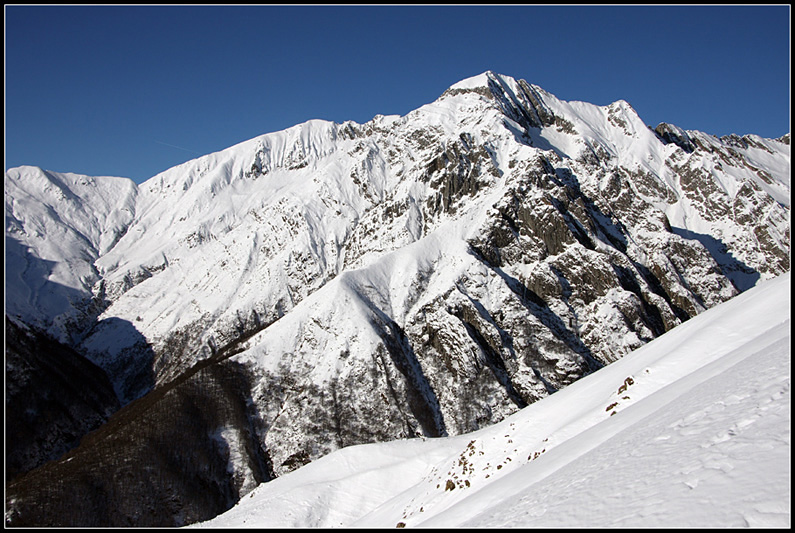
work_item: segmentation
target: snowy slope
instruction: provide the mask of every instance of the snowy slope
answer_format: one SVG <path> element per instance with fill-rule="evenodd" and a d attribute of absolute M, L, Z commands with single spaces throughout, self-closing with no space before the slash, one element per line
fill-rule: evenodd
<path fill-rule="evenodd" d="M 132 179 L 113 177 L 90 177 L 76 174 L 51 172 L 34 167 L 18 167 L 5 173 L 6 275 L 6 313 L 46 329 L 59 340 L 72 343 L 80 338 L 80 321 L 85 319 L 85 302 L 92 297 L 92 287 L 102 278 L 94 263 L 116 246 L 135 216 L 137 188 Z"/>
<path fill-rule="evenodd" d="M 791 526 L 790 415 L 790 273 L 786 273 L 702 314 L 617 361 L 488 428 L 460 436 L 362 445 L 344 448 L 255 489 L 233 509 L 198 527 L 394 527 L 398 525 L 432 527 L 785 527 Z"/>

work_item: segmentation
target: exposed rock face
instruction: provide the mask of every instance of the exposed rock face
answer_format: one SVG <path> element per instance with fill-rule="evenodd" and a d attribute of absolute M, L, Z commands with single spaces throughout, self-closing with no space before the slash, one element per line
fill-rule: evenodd
<path fill-rule="evenodd" d="M 789 142 L 746 136 L 721 139 L 663 124 L 651 131 L 625 101 L 602 107 L 560 100 L 533 85 L 490 72 L 454 85 L 436 101 L 402 117 L 376 117 L 367 124 L 311 122 L 200 158 L 155 177 L 123 196 L 130 216 L 103 215 L 97 237 L 85 240 L 82 278 L 61 276 L 74 311 L 60 309 L 57 322 L 30 297 L 13 299 L 8 312 L 18 320 L 42 326 L 71 339 L 71 345 L 107 373 L 124 408 L 66 457 L 33 470 L 7 488 L 12 525 L 182 525 L 220 513 L 255 484 L 299 467 L 335 449 L 357 443 L 458 434 L 489 425 L 617 359 L 691 317 L 789 268 Z M 26 169 L 6 174 L 7 208 L 14 221 L 7 231 L 19 244 L 16 277 L 28 296 L 42 287 L 61 297 L 64 291 L 41 282 L 65 258 L 42 244 L 60 223 L 77 235 L 92 226 L 74 209 L 54 220 L 18 200 Z M 82 184 L 93 178 L 57 175 L 59 186 L 90 203 Z"/>
<path fill-rule="evenodd" d="M 696 150 L 696 145 L 691 140 L 686 131 L 673 125 L 665 123 L 660 123 L 655 129 L 655 131 L 665 143 L 672 143 L 678 146 L 687 153 L 691 153 Z"/>

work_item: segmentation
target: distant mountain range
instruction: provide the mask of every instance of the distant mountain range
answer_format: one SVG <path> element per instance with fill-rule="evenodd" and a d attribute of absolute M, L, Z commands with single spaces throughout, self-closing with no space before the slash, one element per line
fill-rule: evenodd
<path fill-rule="evenodd" d="M 439 99 L 404 116 L 377 116 L 366 124 L 311 121 L 176 166 L 139 185 L 125 178 L 91 177 L 22 166 L 6 172 L 6 524 L 45 526 L 173 526 L 207 520 L 227 510 L 257 486 L 352 444 L 461 435 L 496 424 L 527 406 L 612 363 L 700 313 L 790 269 L 790 138 L 718 137 L 665 124 L 650 129 L 625 101 L 604 106 L 564 101 L 523 80 L 488 72 L 452 85 Z"/>

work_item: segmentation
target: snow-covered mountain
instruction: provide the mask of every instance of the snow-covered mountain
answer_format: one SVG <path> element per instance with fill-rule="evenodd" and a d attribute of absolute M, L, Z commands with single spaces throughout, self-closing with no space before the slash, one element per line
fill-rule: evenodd
<path fill-rule="evenodd" d="M 790 276 L 788 272 L 712 309 L 643 346 L 626 357 L 490 427 L 465 435 L 435 439 L 414 439 L 347 447 L 256 489 L 225 514 L 197 526 L 230 528 L 385 527 L 564 527 L 568 528 L 791 527 L 791 366 Z"/>
<path fill-rule="evenodd" d="M 13 482 L 11 492 L 18 523 L 24 523 L 29 501 L 44 524 L 54 524 L 90 494 L 100 506 L 71 512 L 90 523 L 183 524 L 214 517 L 261 482 L 278 477 L 338 449 L 369 442 L 460 435 L 490 426 L 609 364 L 713 306 L 790 269 L 789 135 L 775 140 L 748 135 L 721 138 L 664 124 L 649 129 L 626 101 L 603 106 L 563 101 L 527 82 L 488 72 L 453 85 L 439 99 L 404 116 L 378 116 L 366 124 L 313 121 L 253 139 L 167 170 L 138 186 L 123 178 L 96 178 L 23 167 L 6 172 L 7 319 L 28 336 L 45 335 L 107 373 L 123 409 L 69 454 Z M 215 489 L 211 497 L 173 475 L 197 454 L 211 467 L 190 471 Z M 138 508 L 109 512 L 100 501 L 121 492 L 143 498 L 151 510 L 142 517 Z M 168 489 L 153 495 L 136 460 L 168 474 Z M 54 496 L 46 478 L 70 478 L 72 491 Z M 123 488 L 110 476 L 125 453 L 124 470 L 134 481 Z M 35 391 L 37 372 L 18 372 Z M 182 426 L 199 408 L 204 409 L 201 421 Z M 50 508 L 41 509 L 41 490 L 47 491 Z M 145 452 L 156 442 L 160 459 Z"/>

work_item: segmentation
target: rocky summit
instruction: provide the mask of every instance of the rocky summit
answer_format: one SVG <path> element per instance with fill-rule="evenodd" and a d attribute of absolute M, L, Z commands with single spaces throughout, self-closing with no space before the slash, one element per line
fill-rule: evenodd
<path fill-rule="evenodd" d="M 6 524 L 38 526 L 181 526 L 221 514 L 256 486 L 343 447 L 370 442 L 463 434 L 492 424 L 618 359 L 701 312 L 790 269 L 790 138 L 767 139 L 752 135 L 719 137 L 666 124 L 649 127 L 625 100 L 605 106 L 562 100 L 526 81 L 488 72 L 455 84 L 434 101 L 404 116 L 377 116 L 365 124 L 312 121 L 261 136 L 170 169 L 139 185 L 125 178 L 84 176 L 21 166 L 6 172 L 6 464 Z"/>

